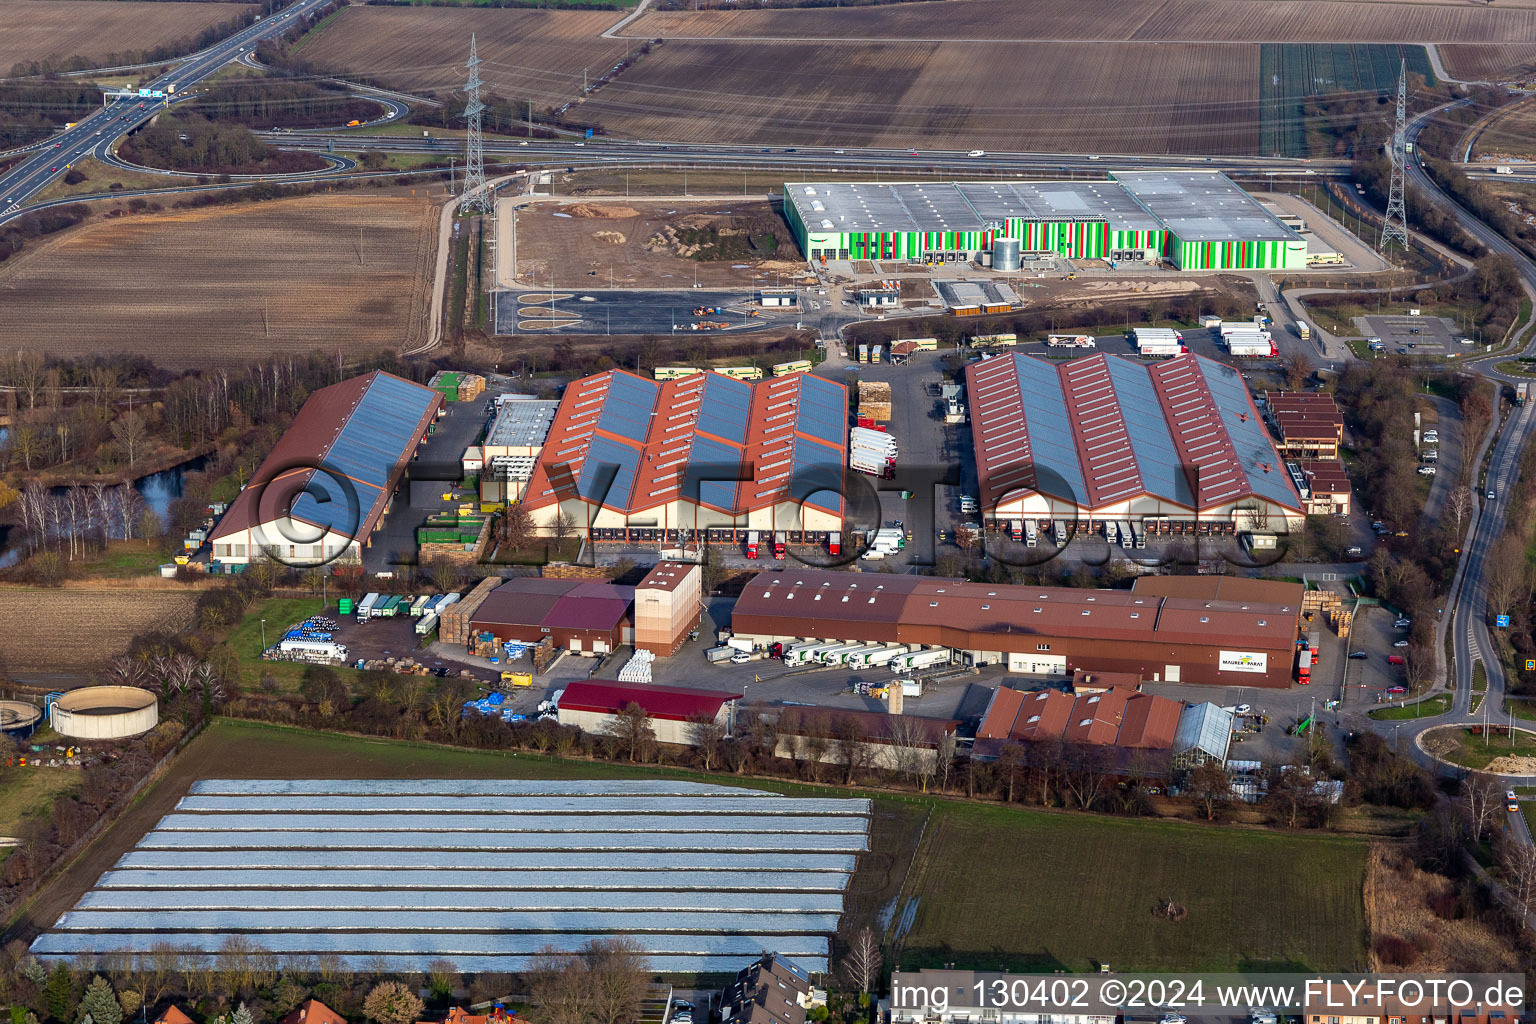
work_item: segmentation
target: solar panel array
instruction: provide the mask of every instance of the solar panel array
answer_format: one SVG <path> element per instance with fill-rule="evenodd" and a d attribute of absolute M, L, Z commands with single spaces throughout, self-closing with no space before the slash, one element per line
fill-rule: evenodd
<path fill-rule="evenodd" d="M 345 478 L 355 490 L 355 496 L 346 493 L 346 484 L 324 473 L 314 473 L 305 491 L 293 500 L 290 514 L 299 520 L 340 532 L 355 532 L 360 518 L 377 503 L 393 472 L 408 459 L 416 441 L 419 424 L 434 400 L 434 391 L 383 373 L 375 374 L 341 430 L 326 449 L 322 460 L 332 473 Z"/>
<path fill-rule="evenodd" d="M 749 384 L 717 373 L 705 374 L 706 379 L 701 409 L 696 425 L 698 430 L 711 434 L 738 445 L 745 444 L 753 389 Z"/>
<path fill-rule="evenodd" d="M 797 427 L 799 432 L 827 443 L 841 447 L 846 440 L 847 420 L 847 392 L 841 386 L 809 374 L 801 374 L 796 377 L 799 384 L 799 416 Z"/>
<path fill-rule="evenodd" d="M 1297 511 L 1301 505 L 1237 369 L 1191 354 L 1153 365 L 1099 353 L 1058 367 L 1032 356 L 1012 355 L 987 359 L 966 369 L 981 489 L 987 505 L 1031 490 L 1074 502 L 1086 509 L 1109 507 L 1146 493 L 1170 504 L 1203 510 L 1254 496 Z M 1196 497 L 1185 465 L 1197 467 L 1199 493 Z"/>
<path fill-rule="evenodd" d="M 574 950 L 595 937 L 629 936 L 643 947 L 655 972 L 732 973 L 766 949 L 803 959 L 811 970 L 826 970 L 829 936 L 836 931 L 856 855 L 867 850 L 869 801 L 788 797 L 757 790 L 682 782 L 443 780 L 211 780 L 200 783 L 31 947 L 35 956 L 56 959 L 124 952 L 143 954 L 163 944 L 215 953 L 231 935 L 244 935 L 289 963 L 334 953 L 350 969 L 381 961 L 389 970 L 418 970 L 430 959 L 447 958 L 462 972 L 520 970 L 545 946 Z"/>

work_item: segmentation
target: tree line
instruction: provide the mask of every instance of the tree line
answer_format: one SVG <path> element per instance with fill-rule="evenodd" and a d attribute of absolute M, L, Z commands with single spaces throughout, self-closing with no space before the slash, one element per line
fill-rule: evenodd
<path fill-rule="evenodd" d="M 102 101 L 100 88 L 91 83 L 74 80 L 22 80 L 0 82 L 0 149 L 28 145 L 50 134 L 62 123 L 79 120 L 99 109 Z"/>
<path fill-rule="evenodd" d="M 328 81 L 312 82 L 264 79 L 237 79 L 215 84 L 204 90 L 188 104 L 177 107 L 178 114 L 187 111 L 215 122 L 240 124 L 255 128 L 341 125 L 351 120 L 369 120 L 379 117 L 383 111 L 377 102 L 352 95 L 341 86 Z"/>
<path fill-rule="evenodd" d="M 211 174 L 283 174 L 317 170 L 327 166 L 326 160 L 314 153 L 280 150 L 265 143 L 244 125 L 213 121 L 191 112 L 173 117 L 163 114 L 156 123 L 125 139 L 119 146 L 119 154 L 127 161 L 165 169 Z"/>

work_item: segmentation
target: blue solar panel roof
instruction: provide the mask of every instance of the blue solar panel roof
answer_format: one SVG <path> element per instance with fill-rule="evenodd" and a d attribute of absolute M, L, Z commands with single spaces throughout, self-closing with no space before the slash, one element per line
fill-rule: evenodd
<path fill-rule="evenodd" d="M 1198 364 L 1219 410 L 1221 421 L 1228 431 L 1251 489 L 1256 495 L 1293 507 L 1300 507 L 1299 497 L 1292 491 L 1287 475 L 1276 454 L 1267 432 L 1251 406 L 1246 387 L 1236 369 L 1213 360 L 1200 358 Z M 1265 473 L 1261 467 L 1262 463 L 1270 465 L 1272 471 Z"/>
<path fill-rule="evenodd" d="M 716 373 L 708 373 L 696 428 L 739 444 L 745 444 L 752 389 L 747 383 Z"/>
<path fill-rule="evenodd" d="M 798 375 L 800 391 L 798 410 L 798 430 L 807 435 L 840 446 L 844 443 L 847 429 L 847 405 L 846 392 L 838 385 L 807 373 Z"/>
<path fill-rule="evenodd" d="M 622 508 L 630 508 L 630 497 L 634 487 L 640 453 L 635 449 L 603 437 L 594 437 L 589 445 L 577 485 L 578 492 L 587 500 Z M 606 483 L 611 475 L 611 485 Z"/>
<path fill-rule="evenodd" d="M 1052 476 L 1059 477 L 1076 500 L 1086 502 L 1087 488 L 1076 455 L 1076 445 L 1060 379 L 1054 367 L 1037 359 L 1015 354 L 1015 362 L 1039 489 L 1046 493 L 1055 493 L 1060 485 L 1053 487 Z"/>
<path fill-rule="evenodd" d="M 841 513 L 843 509 L 842 487 L 843 483 L 841 463 L 835 452 L 801 438 L 795 438 L 789 496 L 796 501 L 805 501 L 834 513 Z"/>
<path fill-rule="evenodd" d="M 373 506 L 382 492 L 380 488 L 317 471 L 311 477 L 304 489 L 292 502 L 289 515 L 306 523 L 348 536 L 357 536 L 363 518 Z M 308 538 L 267 537 L 266 542 L 280 545 L 287 542 L 306 543 Z"/>
<path fill-rule="evenodd" d="M 325 456 L 328 467 L 359 481 L 381 488 L 386 485 L 392 472 L 405 460 L 414 442 L 417 426 L 433 401 L 433 392 L 397 378 L 381 374 L 375 376 Z"/>
<path fill-rule="evenodd" d="M 1192 506 L 1194 499 L 1176 447 L 1166 422 L 1147 366 L 1112 356 L 1106 362 L 1120 411 L 1125 420 L 1129 437 L 1144 484 L 1151 493 L 1161 498 Z"/>
<path fill-rule="evenodd" d="M 696 495 L 699 501 L 723 510 L 733 510 L 736 504 L 735 498 L 741 471 L 742 452 L 738 449 L 702 436 L 694 436 L 687 466 L 685 494 Z"/>
<path fill-rule="evenodd" d="M 628 374 L 615 372 L 610 375 L 609 387 L 598 424 L 600 429 L 641 443 L 645 441 L 651 415 L 659 389 L 658 384 Z"/>

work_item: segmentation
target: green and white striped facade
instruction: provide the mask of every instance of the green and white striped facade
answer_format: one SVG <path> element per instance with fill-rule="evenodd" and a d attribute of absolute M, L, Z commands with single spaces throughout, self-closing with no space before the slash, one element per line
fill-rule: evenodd
<path fill-rule="evenodd" d="M 1162 257 L 1184 270 L 1247 269 L 1305 269 L 1306 242 L 1220 172 L 1126 172 L 1105 181 L 937 183 L 786 183 L 784 212 L 807 259 L 901 259 L 927 261 L 970 259 L 991 249 L 998 238 L 1019 239 L 1023 253 L 1051 254 L 1071 259 Z"/>

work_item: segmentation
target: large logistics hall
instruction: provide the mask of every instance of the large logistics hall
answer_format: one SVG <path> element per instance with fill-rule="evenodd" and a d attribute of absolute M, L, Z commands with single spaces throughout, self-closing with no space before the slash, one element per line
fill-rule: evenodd
<path fill-rule="evenodd" d="M 950 648 L 974 664 L 1005 664 L 1009 671 L 1069 677 L 1074 670 L 1135 673 L 1141 680 L 1282 688 L 1290 685 L 1300 620 L 1300 585 L 1249 579 L 1229 597 L 1221 596 L 1220 582 L 1193 581 L 1189 587 L 1167 595 L 1138 587 L 1131 591 L 1009 585 L 907 575 L 804 570 L 758 572 L 744 588 L 732 612 L 732 634 L 762 643 L 804 641 L 900 644 Z"/>
<path fill-rule="evenodd" d="M 597 539 L 689 539 L 711 529 L 777 530 L 823 534 L 840 530 L 843 518 L 842 479 L 847 457 L 847 388 L 806 372 L 749 383 L 713 371 L 659 383 L 618 369 L 577 380 L 567 387 L 523 499 L 537 528 L 546 533 L 558 530 L 557 517 L 563 512 L 565 530 L 588 532 Z"/>
<path fill-rule="evenodd" d="M 1191 353 L 1155 363 L 1103 353 L 1064 362 L 1017 354 L 992 356 L 966 366 L 966 385 L 982 509 L 987 519 L 1002 523 L 1032 519 L 1096 530 L 1102 521 L 1131 521 L 1158 533 L 1194 531 L 1228 533 L 1249 530 L 1282 533 L 1303 525 L 1303 504 L 1237 369 Z"/>
<path fill-rule="evenodd" d="M 1307 242 L 1222 173 L 1214 171 L 1114 172 L 1109 180 L 1089 181 L 908 183 L 786 183 L 784 212 L 807 259 L 904 259 L 934 262 L 977 259 L 992 252 L 998 239 L 1018 239 L 1022 253 L 1079 259 L 1168 260 L 1181 270 L 1246 269 L 1304 269 L 1307 265 Z"/>

